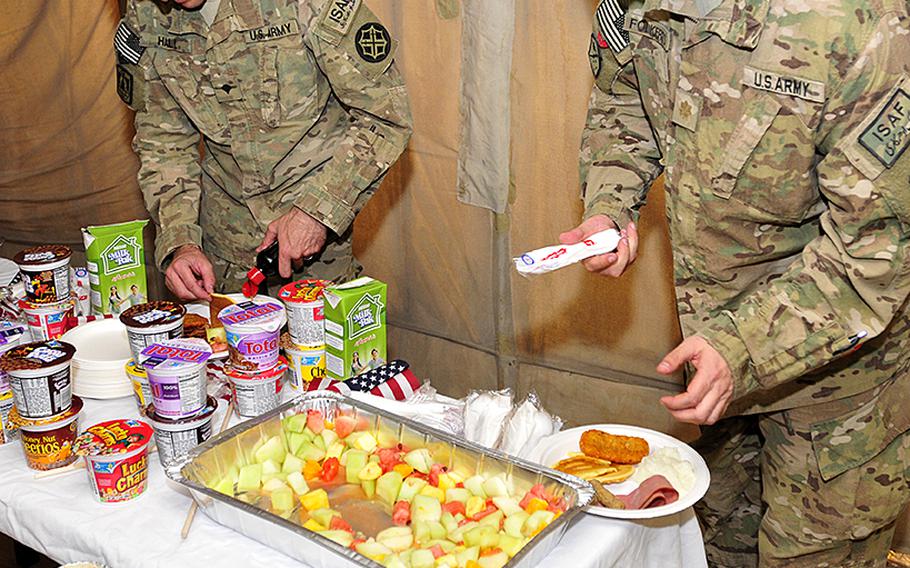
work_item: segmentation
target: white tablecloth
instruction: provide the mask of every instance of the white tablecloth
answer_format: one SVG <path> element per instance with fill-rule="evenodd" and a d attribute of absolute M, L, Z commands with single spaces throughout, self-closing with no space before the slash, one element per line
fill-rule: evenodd
<path fill-rule="evenodd" d="M 192 499 L 177 491 L 161 470 L 157 456 L 150 458 L 149 488 L 138 500 L 120 505 L 103 505 L 95 501 L 85 471 L 55 478 L 34 480 L 34 472 L 26 466 L 20 443 L 0 445 L 0 531 L 61 563 L 90 560 L 115 568 L 189 567 L 220 568 L 259 566 L 301 568 L 306 564 L 283 555 L 216 523 L 201 513 L 197 515 L 187 540 L 181 540 L 179 533 Z M 548 558 L 547 565 L 576 568 L 613 567 L 653 568 L 696 568 L 706 566 L 700 531 L 692 510 L 677 515 L 648 521 L 620 521 L 585 515 L 573 522 L 561 543 Z M 86 400 L 79 430 L 103 420 L 139 416 L 132 398 L 107 401 Z"/>

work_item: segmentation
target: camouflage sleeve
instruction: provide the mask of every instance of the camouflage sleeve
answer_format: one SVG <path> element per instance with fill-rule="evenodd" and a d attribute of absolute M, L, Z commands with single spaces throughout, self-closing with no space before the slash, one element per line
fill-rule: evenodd
<path fill-rule="evenodd" d="M 199 205 L 201 194 L 201 171 L 198 147 L 200 136 L 157 74 L 152 63 L 152 53 L 141 45 L 138 35 L 141 31 L 141 24 L 135 9 L 135 3 L 131 2 L 126 14 L 119 27 L 115 41 L 118 59 L 118 92 L 123 100 L 135 110 L 135 134 L 133 148 L 140 160 L 138 180 L 149 214 L 157 226 L 155 258 L 159 268 L 164 269 L 172 252 L 181 246 L 191 244 L 202 245 L 202 233 L 199 223 Z"/>
<path fill-rule="evenodd" d="M 404 150 L 412 132 L 411 119 L 404 82 L 394 62 L 397 44 L 388 31 L 361 0 L 329 0 L 306 31 L 306 41 L 315 54 L 319 67 L 328 78 L 334 93 L 351 115 L 352 121 L 347 134 L 336 147 L 330 160 L 317 174 L 305 179 L 296 190 L 299 195 L 294 204 L 315 218 L 337 234 L 344 233 L 365 201 L 357 198 L 383 176 Z"/>
<path fill-rule="evenodd" d="M 910 24 L 905 17 L 890 14 L 869 23 L 864 32 L 844 41 L 845 49 L 855 49 L 845 57 L 829 57 L 834 63 L 823 120 L 818 132 L 817 151 L 821 158 L 817 166 L 818 187 L 829 207 L 821 218 L 821 236 L 810 242 L 782 276 L 723 312 L 699 333 L 727 359 L 735 378 L 734 398 L 739 398 L 754 390 L 774 387 L 820 368 L 839 357 L 849 354 L 857 345 L 883 333 L 910 294 L 910 183 L 910 110 L 910 68 L 906 54 L 910 52 Z"/>
<path fill-rule="evenodd" d="M 642 105 L 628 45 L 616 54 L 606 40 L 598 20 L 595 16 L 594 30 L 591 36 L 588 55 L 595 79 L 582 138 L 580 158 L 580 173 L 586 218 L 599 214 L 605 214 L 622 226 L 638 218 L 638 211 L 644 205 L 647 192 L 652 182 L 661 173 L 660 152 Z"/>

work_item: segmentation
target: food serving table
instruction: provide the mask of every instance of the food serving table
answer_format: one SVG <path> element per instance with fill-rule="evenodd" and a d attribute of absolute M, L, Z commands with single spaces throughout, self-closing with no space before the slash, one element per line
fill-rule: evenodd
<path fill-rule="evenodd" d="M 19 442 L 0 446 L 0 531 L 58 562 L 93 561 L 115 568 L 128 567 L 217 567 L 222 568 L 258 566 L 297 568 L 306 566 L 305 559 L 297 561 L 216 523 L 199 512 L 187 539 L 182 541 L 180 534 L 191 499 L 166 477 L 155 454 L 151 457 L 148 489 L 138 500 L 118 505 L 102 505 L 95 500 L 84 471 L 42 480 L 33 479 L 35 472 L 27 467 Z M 707 566 L 699 528 L 691 508 L 664 518 L 639 521 L 616 520 L 584 515 L 572 524 L 561 543 L 548 557 L 547 565 L 573 567 L 695 568 Z M 139 417 L 132 397 L 105 401 L 87 400 L 79 422 L 80 430 L 103 420 Z M 217 414 L 212 424 L 221 424 Z"/>

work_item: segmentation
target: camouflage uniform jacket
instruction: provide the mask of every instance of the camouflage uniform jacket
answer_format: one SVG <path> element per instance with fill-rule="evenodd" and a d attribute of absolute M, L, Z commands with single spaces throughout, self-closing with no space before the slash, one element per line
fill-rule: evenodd
<path fill-rule="evenodd" d="M 701 335 L 725 357 L 734 375 L 734 413 L 786 409 L 849 396 L 879 385 L 910 366 L 910 151 L 910 28 L 905 0 L 727 0 L 701 18 L 693 0 L 633 0 L 627 9 L 612 0 L 599 6 L 589 51 L 595 82 L 582 145 L 581 165 L 586 215 L 606 214 L 622 224 L 636 218 L 652 180 L 664 172 L 679 316 L 685 335 Z"/>
<path fill-rule="evenodd" d="M 393 61 L 397 43 L 361 0 L 223 0 L 210 27 L 198 11 L 187 11 L 166 3 L 131 0 L 114 41 L 118 59 L 118 91 L 124 101 L 137 111 L 134 147 L 141 160 L 139 179 L 148 210 L 159 226 L 156 259 L 162 267 L 176 247 L 190 243 L 201 245 L 226 260 L 244 265 L 249 262 L 269 223 L 296 206 L 339 235 L 346 231 L 364 200 L 357 199 L 400 156 L 410 136 L 411 122 L 404 83 Z"/>

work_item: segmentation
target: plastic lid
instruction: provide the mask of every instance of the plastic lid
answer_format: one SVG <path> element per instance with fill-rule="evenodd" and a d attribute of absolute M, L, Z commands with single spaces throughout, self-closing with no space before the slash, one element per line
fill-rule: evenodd
<path fill-rule="evenodd" d="M 68 343 L 56 340 L 33 342 L 17 346 L 7 351 L 0 358 L 0 369 L 7 372 L 21 370 L 32 370 L 52 367 L 68 361 L 72 358 L 76 351 L 75 347 Z"/>
<path fill-rule="evenodd" d="M 121 322 L 125 325 L 134 328 L 144 328 L 170 324 L 181 319 L 186 314 L 186 310 L 184 306 L 175 302 L 167 301 L 152 301 L 133 306 L 124 311 L 119 317 Z"/>
<path fill-rule="evenodd" d="M 140 354 L 140 361 L 143 368 L 168 369 L 179 369 L 204 364 L 212 355 L 212 348 L 205 339 L 193 338 L 183 338 L 163 341 L 146 347 Z"/>
<path fill-rule="evenodd" d="M 21 251 L 14 256 L 14 261 L 17 265 L 24 266 L 39 266 L 62 260 L 71 257 L 72 253 L 71 249 L 64 245 L 43 245 L 25 249 Z"/>
<path fill-rule="evenodd" d="M 217 408 L 218 404 L 218 400 L 212 396 L 208 396 L 206 404 L 198 413 L 190 416 L 178 418 L 167 417 L 159 415 L 156 411 L 154 404 L 149 404 L 146 408 L 142 409 L 142 414 L 152 421 L 172 425 L 192 423 L 207 418 L 213 414 Z"/>
<path fill-rule="evenodd" d="M 32 310 L 54 310 L 64 312 L 73 309 L 75 302 L 71 299 L 63 300 L 58 302 L 50 303 L 44 303 L 30 302 L 24 299 L 19 301 L 18 306 L 22 309 L 27 311 Z"/>
<path fill-rule="evenodd" d="M 0 352 L 4 352 L 19 344 L 28 332 L 27 328 L 21 324 L 15 322 L 0 320 Z"/>
<path fill-rule="evenodd" d="M 281 302 L 266 300 L 258 303 L 253 300 L 243 301 L 243 302 L 225 307 L 218 315 L 218 318 L 224 326 L 240 327 L 263 328 L 271 330 L 277 330 L 286 322 L 285 309 Z"/>
<path fill-rule="evenodd" d="M 77 414 L 82 410 L 84 404 L 82 399 L 78 395 L 73 395 L 70 408 L 66 411 L 57 415 L 48 417 L 35 419 L 25 418 L 20 415 L 15 407 L 10 411 L 9 418 L 11 424 L 18 428 L 41 427 L 50 425 L 57 422 L 61 422 L 67 420 Z"/>
<path fill-rule="evenodd" d="M 288 360 L 283 356 L 279 356 L 277 365 L 267 370 L 250 372 L 237 369 L 228 364 L 223 367 L 223 372 L 228 378 L 243 380 L 261 380 L 272 379 L 283 374 L 288 368 Z"/>
<path fill-rule="evenodd" d="M 151 426 L 140 420 L 120 419 L 103 422 L 90 427 L 77 437 L 73 445 L 73 452 L 82 456 L 96 456 L 113 455 L 131 452 L 141 448 L 149 443 L 153 432 Z"/>
<path fill-rule="evenodd" d="M 306 279 L 290 283 L 282 287 L 279 291 L 278 296 L 282 301 L 293 303 L 299 302 L 304 303 L 319 301 L 323 298 L 323 292 L 325 288 L 332 285 L 332 282 L 324 280 Z"/>

